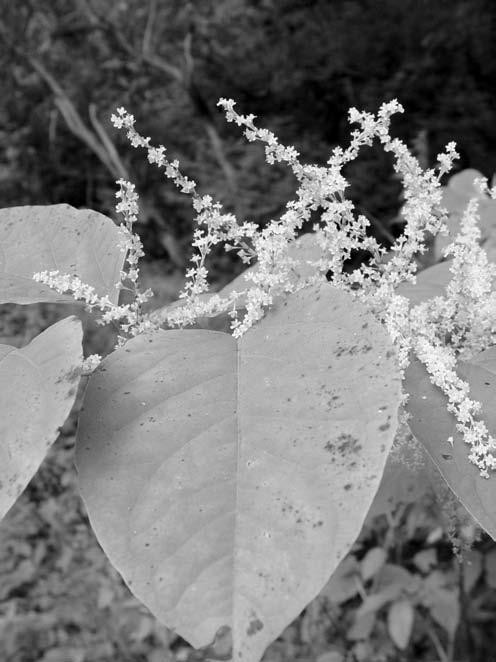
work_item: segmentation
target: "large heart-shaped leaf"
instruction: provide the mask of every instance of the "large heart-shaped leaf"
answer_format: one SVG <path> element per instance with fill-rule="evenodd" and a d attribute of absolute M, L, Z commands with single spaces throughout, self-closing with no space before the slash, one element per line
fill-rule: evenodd
<path fill-rule="evenodd" d="M 82 359 L 82 330 L 80 321 L 75 317 L 71 316 L 55 324 L 35 338 L 26 346 L 20 349 L 0 344 L 0 519 L 5 515 L 36 472 L 50 447 L 57 437 L 59 428 L 67 417 L 75 400 Z"/>
<path fill-rule="evenodd" d="M 419 361 L 413 360 L 405 374 L 405 391 L 411 394 L 406 407 L 412 416 L 409 424 L 414 435 L 424 446 L 449 486 L 468 511 L 487 533 L 496 540 L 496 475 L 486 479 L 481 477 L 479 471 L 468 459 L 469 449 L 456 429 L 456 418 L 447 411 L 447 399 L 440 389 L 432 384 L 425 368 Z M 482 403 L 481 418 L 485 421 L 492 435 L 496 437 L 496 348 L 492 347 L 468 362 L 460 362 L 458 374 L 470 384 L 470 397 Z M 448 440 L 449 436 L 453 438 L 453 446 Z"/>
<path fill-rule="evenodd" d="M 48 206 L 29 206 L 0 209 L 0 304 L 7 303 L 29 304 L 39 302 L 75 302 L 69 294 L 60 294 L 48 287 L 31 279 L 35 272 L 57 270 L 61 273 L 77 276 L 85 283 L 94 287 L 99 296 L 107 295 L 113 303 L 117 303 L 119 294 L 114 285 L 120 281 L 120 273 L 125 257 L 119 247 L 119 229 L 111 220 L 99 213 L 88 210 L 77 210 L 65 204 Z"/>
<path fill-rule="evenodd" d="M 280 302 L 238 342 L 228 334 L 202 330 L 163 331 L 133 339 L 106 358 L 89 382 L 77 440 L 77 462 L 82 493 L 94 530 L 104 550 L 134 592 L 157 617 L 197 647 L 205 646 L 226 626 L 232 629 L 234 659 L 259 660 L 268 644 L 313 600 L 356 538 L 376 490 L 396 428 L 400 386 L 394 353 L 386 332 L 364 308 L 349 295 L 328 285 L 303 290 Z"/>

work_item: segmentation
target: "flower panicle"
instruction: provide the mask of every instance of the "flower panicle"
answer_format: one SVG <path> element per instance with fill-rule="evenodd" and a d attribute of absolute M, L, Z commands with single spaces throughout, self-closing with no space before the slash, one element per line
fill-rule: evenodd
<path fill-rule="evenodd" d="M 139 272 L 138 261 L 144 254 L 142 243 L 138 235 L 133 232 L 133 224 L 137 221 L 139 210 L 138 197 L 133 184 L 121 178 L 116 183 L 120 186 L 115 197 L 119 199 L 115 210 L 124 216 L 124 222 L 119 225 L 119 248 L 125 255 L 125 266 L 120 272 L 120 280 L 114 285 L 117 290 L 125 290 L 131 293 L 132 302 L 122 305 L 113 304 L 108 295 L 100 296 L 92 286 L 83 282 L 79 277 L 68 274 L 61 274 L 59 270 L 37 272 L 33 276 L 34 280 L 48 286 L 61 294 L 69 294 L 76 300 L 83 301 L 90 312 L 98 308 L 102 314 L 96 323 L 104 325 L 114 322 L 118 323 L 120 330 L 131 337 L 158 327 L 143 317 L 142 306 L 154 295 L 150 288 L 142 292 L 138 284 Z M 126 341 L 126 336 L 118 335 L 118 347 Z"/>
<path fill-rule="evenodd" d="M 141 321 L 137 308 L 133 303 L 122 305 L 114 304 L 107 295 L 99 296 L 94 287 L 82 282 L 80 278 L 66 274 L 62 274 L 57 270 L 38 272 L 33 275 L 34 280 L 48 286 L 61 294 L 68 294 L 75 299 L 83 302 L 88 310 L 92 312 L 95 308 L 100 310 L 102 314 L 97 323 L 104 325 L 113 322 L 118 322 L 122 330 L 133 336 L 146 330 L 152 330 L 153 326 L 149 323 Z"/>
<path fill-rule="evenodd" d="M 111 121 L 117 129 L 125 129 L 132 146 L 146 148 L 148 161 L 163 169 L 165 176 L 173 181 L 180 191 L 191 196 L 193 207 L 197 214 L 195 221 L 197 227 L 194 231 L 192 245 L 194 252 L 191 259 L 192 265 L 188 271 L 186 285 L 181 294 L 187 299 L 193 310 L 197 302 L 197 298 L 209 290 L 205 261 L 213 246 L 222 242 L 227 242 L 235 248 L 239 257 L 245 262 L 249 262 L 253 256 L 247 243 L 256 232 L 258 226 L 248 222 L 240 224 L 233 214 L 223 213 L 221 203 L 213 201 L 212 197 L 208 195 L 201 196 L 197 191 L 197 183 L 183 175 L 179 167 L 179 161 L 167 159 L 166 148 L 162 145 L 155 147 L 150 144 L 150 137 L 144 137 L 136 130 L 134 117 L 121 107 L 117 109 L 117 114 L 112 114 Z"/>
<path fill-rule="evenodd" d="M 455 143 L 449 143 L 431 168 L 424 170 L 406 145 L 390 134 L 393 115 L 404 111 L 396 99 L 382 105 L 375 115 L 352 108 L 349 112 L 349 123 L 355 124 L 348 147 L 335 147 L 325 165 L 303 164 L 295 147 L 282 144 L 271 130 L 256 127 L 255 116 L 236 113 L 234 100 L 220 99 L 218 104 L 224 111 L 227 120 L 241 127 L 247 140 L 262 142 L 268 164 L 283 163 L 290 167 L 299 185 L 280 218 L 271 220 L 262 230 L 251 222 L 241 222 L 208 195 L 199 195 L 196 183 L 181 172 L 178 161 L 169 159 L 164 145 L 155 146 L 136 130 L 134 117 L 121 107 L 111 116 L 115 127 L 125 130 L 132 146 L 146 149 L 148 161 L 159 166 L 180 191 L 190 196 L 196 216 L 192 243 L 194 251 L 177 307 L 143 317 L 141 307 L 149 294 L 138 290 L 138 262 L 143 253 L 140 240 L 131 230 L 138 217 L 138 199 L 133 184 L 119 179 L 117 211 L 125 216 L 121 229 L 121 248 L 128 257 L 118 287 L 133 291 L 134 303 L 117 307 L 77 280 L 52 272 L 41 275 L 47 283 L 72 291 L 91 307 L 100 307 L 106 320 L 119 319 L 122 330 L 133 335 L 165 323 L 171 326 L 187 326 L 203 316 L 229 313 L 233 336 L 239 338 L 264 315 L 276 296 L 298 290 L 304 282 L 293 277 L 297 264 L 289 249 L 303 227 L 319 211 L 319 216 L 313 227 L 322 255 L 311 263 L 316 272 L 314 279 L 323 279 L 331 270 L 333 285 L 347 291 L 367 305 L 386 328 L 395 346 L 401 372 L 407 368 L 412 352 L 423 362 L 433 381 L 448 397 L 448 409 L 457 419 L 457 428 L 470 448 L 470 459 L 485 477 L 496 468 L 496 442 L 478 416 L 480 405 L 470 398 L 469 387 L 456 373 L 457 359 L 466 358 L 496 343 L 496 295 L 494 291 L 496 265 L 491 265 L 479 243 L 477 198 L 470 202 L 460 224 L 460 231 L 444 254 L 452 259 L 452 277 L 444 295 L 414 306 L 396 290 L 402 282 L 416 283 L 417 256 L 426 250 L 426 237 L 447 232 L 448 213 L 442 206 L 441 178 L 450 171 L 457 156 Z M 345 195 L 348 184 L 342 169 L 376 139 L 393 158 L 393 167 L 404 188 L 403 218 L 405 222 L 403 234 L 394 240 L 388 253 L 369 233 L 370 220 L 363 214 L 358 214 Z M 206 259 L 213 247 L 221 242 L 248 264 L 256 258 L 257 268 L 248 272 L 246 289 L 223 296 L 209 294 Z M 356 250 L 368 251 L 372 258 L 349 274 L 344 265 Z M 489 189 L 486 180 L 478 182 L 479 196 L 496 196 L 496 188 Z M 240 300 L 246 312 L 239 318 Z"/>
<path fill-rule="evenodd" d="M 444 294 L 412 307 L 409 318 L 412 347 L 416 355 L 425 366 L 433 383 L 441 389 L 448 399 L 448 410 L 456 417 L 456 428 L 470 448 L 469 460 L 479 468 L 481 476 L 488 477 L 490 472 L 496 469 L 496 440 L 483 421 L 478 419 L 481 405 L 469 397 L 469 384 L 458 376 L 456 369 L 458 360 L 468 360 L 496 343 L 496 293 L 494 289 L 496 278 L 496 264 L 490 262 L 484 248 L 480 246 L 481 234 L 478 224 L 479 218 L 478 210 L 480 199 L 476 196 L 470 199 L 462 216 L 458 233 L 444 251 L 444 256 L 451 259 L 450 267 L 451 277 Z"/>

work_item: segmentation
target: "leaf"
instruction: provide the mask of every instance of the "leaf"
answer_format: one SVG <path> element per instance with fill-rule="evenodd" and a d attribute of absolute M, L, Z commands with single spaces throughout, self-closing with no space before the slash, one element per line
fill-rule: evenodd
<path fill-rule="evenodd" d="M 413 562 L 418 569 L 423 573 L 428 573 L 431 569 L 437 565 L 438 561 L 437 555 L 437 551 L 434 547 L 417 552 L 413 558 Z"/>
<path fill-rule="evenodd" d="M 432 462 L 421 445 L 412 438 L 412 444 L 402 446 L 400 455 L 391 453 L 388 457 L 379 488 L 375 496 L 367 517 L 367 521 L 372 527 L 374 518 L 383 515 L 392 514 L 400 504 L 406 505 L 420 501 L 431 489 L 431 484 L 428 469 L 425 463 Z M 424 463 L 419 466 L 419 459 Z"/>
<path fill-rule="evenodd" d="M 361 615 L 356 614 L 353 624 L 347 633 L 347 639 L 351 641 L 358 641 L 367 639 L 370 637 L 376 621 L 376 611 L 370 611 Z"/>
<path fill-rule="evenodd" d="M 429 608 L 432 617 L 447 633 L 452 639 L 455 635 L 460 619 L 460 607 L 458 598 L 458 594 L 456 590 L 450 590 L 440 589 L 436 594 L 435 598 L 433 598 Z"/>
<path fill-rule="evenodd" d="M 387 619 L 388 631 L 391 638 L 397 647 L 402 650 L 406 649 L 410 640 L 414 622 L 414 608 L 409 600 L 403 599 L 392 603 L 389 607 Z"/>
<path fill-rule="evenodd" d="M 398 598 L 402 591 L 402 587 L 398 584 L 390 584 L 379 591 L 366 596 L 363 602 L 356 611 L 356 619 L 358 620 L 370 613 L 375 613 L 377 612 L 390 602 Z"/>
<path fill-rule="evenodd" d="M 397 287 L 396 293 L 408 298 L 413 306 L 432 298 L 446 295 L 446 289 L 453 276 L 450 270 L 452 263 L 451 259 L 439 263 L 418 272 L 416 276 L 416 283 L 414 284 L 407 282 L 403 283 Z M 488 254 L 488 259 L 494 261 L 496 254 L 496 234 L 494 230 L 496 227 L 496 202 L 490 201 L 492 204 L 491 221 L 487 223 L 487 230 L 483 238 L 490 237 L 484 244 L 484 248 Z M 436 239 L 436 246 L 445 246 L 453 240 L 439 235 Z M 439 254 L 436 259 L 440 259 L 443 257 Z M 493 234 L 488 231 L 493 228 Z M 459 217 L 457 222 L 459 225 Z M 466 203 L 468 203 L 468 197 Z"/>
<path fill-rule="evenodd" d="M 374 577 L 384 564 L 387 558 L 387 553 L 382 547 L 374 547 L 367 552 L 361 563 L 361 573 L 363 581 L 366 582 Z"/>
<path fill-rule="evenodd" d="M 429 610 L 432 617 L 448 634 L 452 638 L 454 637 L 460 620 L 460 613 L 459 592 L 457 587 L 448 587 L 449 579 L 440 572 L 435 571 L 424 580 L 422 589 L 419 595 L 421 603 Z"/>
<path fill-rule="evenodd" d="M 393 352 L 386 332 L 357 301 L 327 284 L 299 292 L 281 301 L 238 342 L 228 334 L 199 330 L 173 330 L 137 337 L 105 359 L 90 380 L 77 440 L 77 463 L 82 493 L 94 530 L 104 550 L 133 591 L 159 619 L 197 647 L 208 645 L 220 627 L 227 626 L 233 630 L 233 656 L 258 661 L 265 649 L 319 592 L 356 538 L 378 484 L 395 431 L 400 388 Z"/>
<path fill-rule="evenodd" d="M 413 306 L 432 298 L 446 295 L 446 288 L 453 276 L 450 270 L 452 261 L 448 260 L 432 266 L 419 272 L 416 277 L 416 283 L 402 283 L 396 290 L 397 294 L 407 297 Z"/>
<path fill-rule="evenodd" d="M 360 585 L 360 566 L 355 556 L 349 554 L 341 561 L 329 580 L 320 593 L 320 596 L 326 598 L 331 602 L 338 605 L 343 603 L 355 596 L 358 592 Z"/>
<path fill-rule="evenodd" d="M 33 273 L 41 271 L 59 270 L 63 274 L 77 275 L 83 282 L 94 287 L 99 296 L 108 295 L 112 303 L 117 303 L 119 294 L 114 284 L 120 281 L 120 273 L 125 257 L 119 248 L 119 229 L 111 220 L 99 213 L 88 210 L 77 210 L 65 204 L 58 205 L 14 207 L 0 210 L 0 303 L 28 304 L 42 302 L 74 303 L 74 299 L 68 294 L 60 294 L 47 286 L 32 280 Z"/>
<path fill-rule="evenodd" d="M 496 202 L 478 190 L 474 185 L 474 179 L 484 177 L 479 171 L 472 169 L 466 169 L 450 178 L 448 186 L 444 187 L 441 205 L 447 209 L 449 213 L 448 225 L 449 235 L 438 235 L 435 239 L 435 255 L 438 260 L 443 257 L 443 249 L 451 243 L 460 229 L 460 222 L 466 207 L 471 198 L 479 198 L 479 212 L 480 219 L 478 224 L 481 231 L 481 241 L 486 240 L 494 230 L 496 219 Z"/>
<path fill-rule="evenodd" d="M 484 177 L 480 171 L 469 168 L 454 174 L 449 178 L 448 186 L 442 190 L 447 189 L 455 194 L 468 200 L 473 197 L 483 197 L 479 190 L 474 184 L 474 181 Z M 458 209 L 458 206 L 453 208 Z"/>
<path fill-rule="evenodd" d="M 345 659 L 342 653 L 338 651 L 330 651 L 321 654 L 316 658 L 316 662 L 344 662 Z"/>
<path fill-rule="evenodd" d="M 417 582 L 417 578 L 400 565 L 386 563 L 382 568 L 377 575 L 375 585 L 376 591 L 380 592 L 390 587 L 394 587 L 397 596 L 398 595 L 405 591 L 412 591 Z"/>
<path fill-rule="evenodd" d="M 59 428 L 67 417 L 75 400 L 82 359 L 82 328 L 79 320 L 72 315 L 53 325 L 21 349 L 0 344 L 0 518 L 3 518 L 25 488 L 39 467 L 51 445 L 57 437 Z"/>
<path fill-rule="evenodd" d="M 409 425 L 415 437 L 422 443 L 448 485 L 470 514 L 491 537 L 496 540 L 496 475 L 486 479 L 481 477 L 478 468 L 469 461 L 468 456 L 469 449 L 456 429 L 456 419 L 447 409 L 448 400 L 441 390 L 432 384 L 425 368 L 418 360 L 413 360 L 405 373 L 405 391 L 411 395 L 405 407 L 411 415 Z M 470 384 L 470 397 L 482 404 L 481 418 L 485 421 L 491 434 L 496 436 L 496 409 L 493 405 L 496 401 L 496 347 L 492 347 L 468 362 L 459 362 L 458 375 Z M 449 436 L 453 437 L 453 446 L 448 441 Z"/>

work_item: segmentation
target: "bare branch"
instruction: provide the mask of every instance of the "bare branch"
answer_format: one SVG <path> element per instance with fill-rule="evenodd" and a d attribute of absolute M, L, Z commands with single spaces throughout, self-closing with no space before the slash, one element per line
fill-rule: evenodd
<path fill-rule="evenodd" d="M 181 69 L 169 63 L 161 57 L 148 52 L 143 54 L 142 59 L 146 63 L 184 85 L 184 78 Z"/>
<path fill-rule="evenodd" d="M 231 193 L 235 193 L 237 189 L 237 180 L 235 171 L 225 155 L 222 141 L 214 125 L 207 120 L 204 120 L 204 127 L 211 144 L 215 156 L 224 174 Z"/>
<path fill-rule="evenodd" d="M 136 58 L 136 54 L 133 48 L 117 27 L 114 21 L 111 20 L 106 14 L 100 13 L 96 10 L 91 0 L 80 0 L 84 5 L 86 13 L 93 25 L 99 25 L 113 40 L 118 47 L 125 53 L 132 58 Z"/>
<path fill-rule="evenodd" d="M 96 107 L 93 103 L 89 105 L 89 114 L 90 120 L 95 131 L 99 137 L 101 142 L 105 148 L 110 159 L 113 163 L 117 172 L 119 172 L 119 177 L 128 180 L 129 178 L 129 174 L 127 170 L 119 156 L 114 144 L 98 119 L 96 112 Z"/>
<path fill-rule="evenodd" d="M 144 54 L 151 51 L 151 47 L 153 34 L 153 27 L 155 23 L 156 15 L 156 8 L 157 10 L 156 0 L 149 0 L 147 20 L 143 37 L 142 44 L 142 54 Z"/>
<path fill-rule="evenodd" d="M 90 129 L 86 126 L 77 109 L 65 91 L 58 82 L 48 71 L 39 60 L 25 53 L 24 56 L 33 68 L 45 82 L 51 90 L 54 95 L 54 102 L 62 115 L 70 131 L 83 142 L 99 159 L 111 174 L 117 179 L 124 175 L 119 163 L 114 162 L 105 145 L 100 142 Z"/>
<path fill-rule="evenodd" d="M 189 84 L 191 83 L 194 67 L 194 60 L 192 54 L 192 34 L 190 30 L 185 37 L 183 41 L 184 64 L 185 78 L 186 83 Z"/>

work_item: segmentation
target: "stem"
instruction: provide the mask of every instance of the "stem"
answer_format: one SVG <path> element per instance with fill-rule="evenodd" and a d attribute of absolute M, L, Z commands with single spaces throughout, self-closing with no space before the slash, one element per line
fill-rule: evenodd
<path fill-rule="evenodd" d="M 441 643 L 434 628 L 428 623 L 426 629 L 430 639 L 440 659 L 440 662 L 452 662 L 452 658 L 448 656 Z"/>

